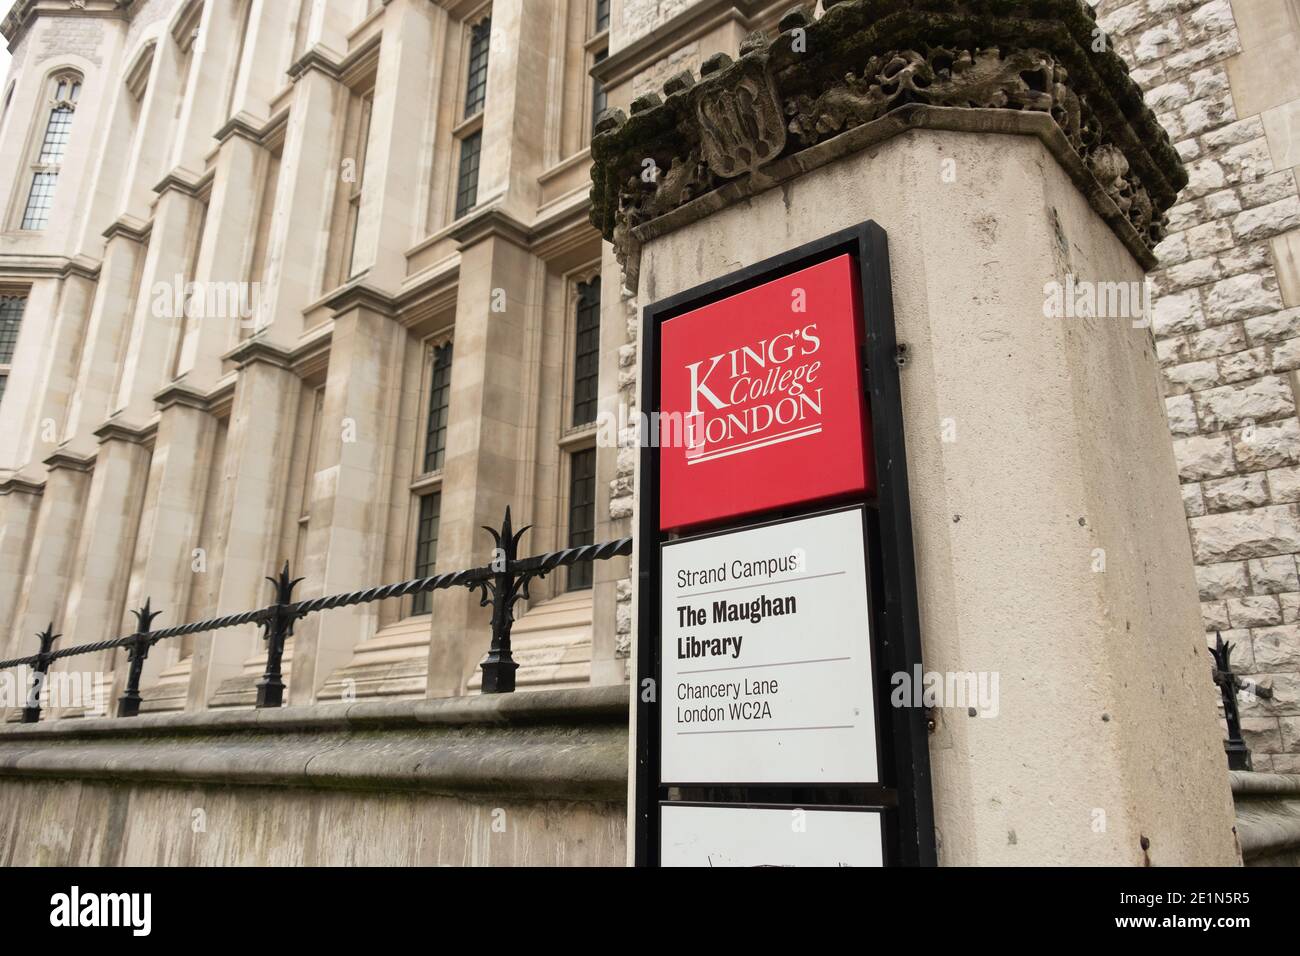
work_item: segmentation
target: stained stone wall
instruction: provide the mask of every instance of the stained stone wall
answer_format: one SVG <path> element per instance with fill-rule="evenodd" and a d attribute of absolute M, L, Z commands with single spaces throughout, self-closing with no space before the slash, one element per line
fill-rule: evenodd
<path fill-rule="evenodd" d="M 1209 638 L 1218 630 L 1239 648 L 1234 655 L 1241 667 L 1273 690 L 1274 698 L 1244 705 L 1245 727 L 1256 769 L 1300 773 L 1300 584 L 1295 557 L 1300 550 L 1300 421 L 1297 417 L 1297 371 L 1300 365 L 1300 209 L 1295 172 L 1300 159 L 1300 0 L 1090 0 L 1187 164 L 1190 182 L 1170 214 L 1170 233 L 1158 250 L 1162 266 L 1155 273 L 1154 331 L 1167 389 L 1167 403 Z"/>

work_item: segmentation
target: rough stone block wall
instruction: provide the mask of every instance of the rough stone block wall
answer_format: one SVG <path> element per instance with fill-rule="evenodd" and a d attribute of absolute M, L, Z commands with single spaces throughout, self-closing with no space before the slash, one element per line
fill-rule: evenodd
<path fill-rule="evenodd" d="M 1216 631 L 1233 644 L 1236 667 L 1273 691 L 1274 699 L 1244 702 L 1242 720 L 1257 770 L 1300 773 L 1300 579 L 1295 558 L 1300 550 L 1300 420 L 1297 416 L 1297 371 L 1300 367 L 1300 313 L 1293 250 L 1300 247 L 1300 204 L 1295 171 L 1300 95 L 1288 89 L 1300 52 L 1300 0 L 1089 0 L 1188 164 L 1190 183 L 1171 212 L 1170 233 L 1158 250 L 1162 265 L 1153 275 L 1155 299 L 1153 322 L 1200 588 L 1204 623 L 1211 643 Z M 1280 40 L 1277 59 L 1269 76 L 1270 46 Z"/>

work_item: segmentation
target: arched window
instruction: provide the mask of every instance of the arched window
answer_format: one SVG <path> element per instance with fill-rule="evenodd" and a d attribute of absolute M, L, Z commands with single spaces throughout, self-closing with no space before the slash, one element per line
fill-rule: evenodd
<path fill-rule="evenodd" d="M 32 182 L 20 229 L 39 230 L 46 227 L 65 153 L 82 84 L 81 75 L 74 73 L 59 73 L 50 78 L 51 91 L 50 111 L 41 145 L 32 165 Z"/>

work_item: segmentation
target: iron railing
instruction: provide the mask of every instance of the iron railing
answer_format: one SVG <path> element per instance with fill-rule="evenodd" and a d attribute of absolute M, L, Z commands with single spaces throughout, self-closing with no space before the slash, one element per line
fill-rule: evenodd
<path fill-rule="evenodd" d="M 1216 631 L 1216 644 L 1209 649 L 1213 660 L 1213 678 L 1220 690 L 1228 736 L 1223 743 L 1230 770 L 1252 771 L 1251 755 L 1242 734 L 1237 692 L 1243 689 L 1260 698 L 1271 699 L 1273 695 L 1271 689 L 1243 679 L 1232 671 L 1231 656 L 1234 645 L 1223 641 L 1221 633 Z"/>
<path fill-rule="evenodd" d="M 291 594 L 302 578 L 293 578 L 287 561 L 276 578 L 266 578 L 274 588 L 274 603 L 263 608 L 155 630 L 151 625 L 160 612 L 152 610 L 150 600 L 133 613 L 137 621 L 136 632 L 121 638 L 56 650 L 52 647 L 61 635 L 55 634 L 53 624 L 40 634 L 38 654 L 0 662 L 0 668 L 31 667 L 34 673 L 22 715 L 23 723 L 36 723 L 40 717 L 40 696 L 51 664 L 60 659 L 118 648 L 127 648 L 128 668 L 126 687 L 118 703 L 118 717 L 138 716 L 142 699 L 139 686 L 144 664 L 152 647 L 162 640 L 252 624 L 263 627 L 267 644 L 266 671 L 257 685 L 256 707 L 263 708 L 281 707 L 285 698 L 281 659 L 296 621 L 316 612 L 457 587 L 480 591 L 480 606 L 492 607 L 490 648 L 482 664 L 484 693 L 513 693 L 518 665 L 512 657 L 511 640 L 515 603 L 521 598 L 528 600 L 530 583 L 561 567 L 632 554 L 633 539 L 629 537 L 518 559 L 517 546 L 529 527 L 514 532 L 508 506 L 501 529 L 483 526 L 496 542 L 491 564 L 347 593 L 294 602 Z"/>

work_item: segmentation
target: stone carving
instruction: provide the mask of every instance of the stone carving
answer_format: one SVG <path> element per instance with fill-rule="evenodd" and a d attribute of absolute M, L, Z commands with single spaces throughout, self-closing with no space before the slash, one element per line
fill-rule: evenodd
<path fill-rule="evenodd" d="M 786 133 L 780 104 L 771 78 L 758 62 L 741 60 L 738 77 L 733 83 L 707 91 L 696 103 L 703 154 L 711 171 L 724 178 L 731 178 L 752 171 L 780 155 L 786 144 Z"/>
<path fill-rule="evenodd" d="M 638 97 L 632 116 L 602 115 L 592 142 L 592 221 L 613 244 L 627 271 L 636 227 L 741 177 L 777 163 L 828 138 L 910 106 L 1037 112 L 1049 115 L 1120 215 L 1107 214 L 1118 230 L 1120 218 L 1133 227 L 1127 239 L 1148 260 L 1164 234 L 1166 213 L 1187 181 L 1183 163 L 1114 49 L 1095 50 L 1096 17 L 1085 0 L 840 0 L 815 20 L 804 7 L 783 15 L 775 38 L 753 33 L 741 44 L 737 61 L 718 53 L 701 65 L 699 81 L 676 75 L 663 86 L 664 97 Z M 649 161 L 659 175 L 642 175 Z"/>

